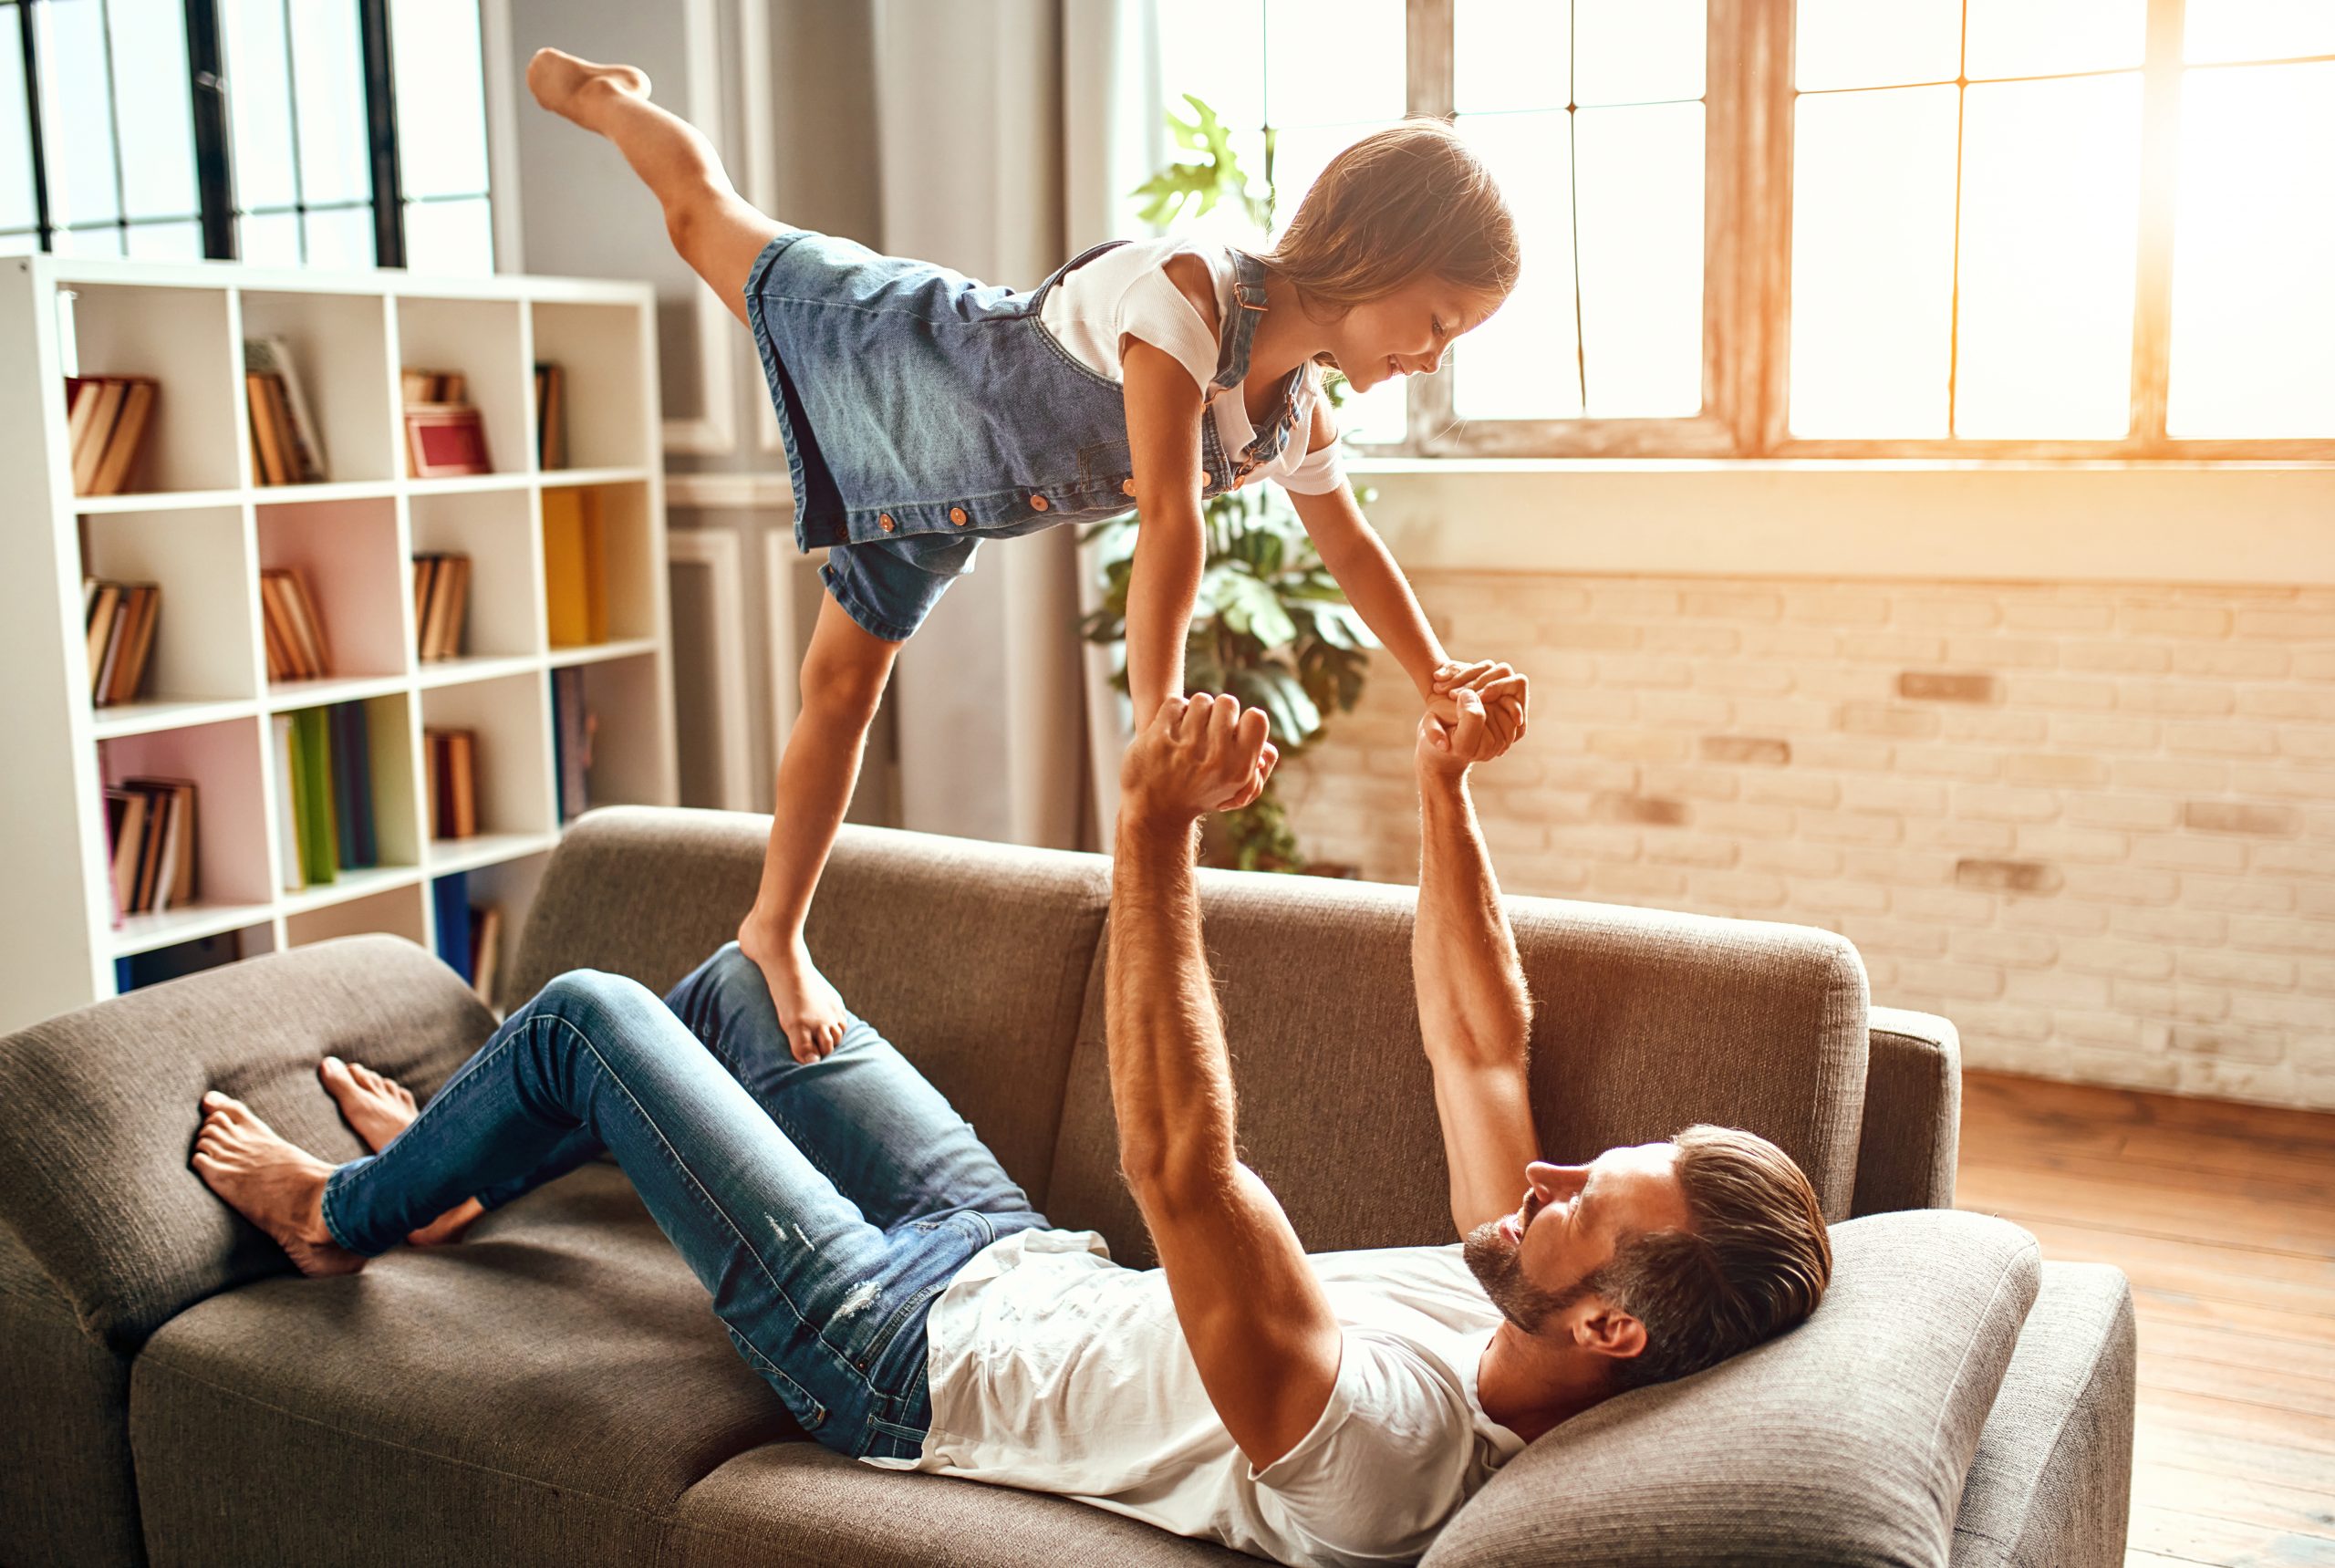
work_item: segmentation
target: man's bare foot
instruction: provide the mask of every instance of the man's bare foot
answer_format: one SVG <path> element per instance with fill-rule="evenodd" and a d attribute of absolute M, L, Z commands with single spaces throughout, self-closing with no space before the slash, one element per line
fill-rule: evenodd
<path fill-rule="evenodd" d="M 646 99 L 651 90 L 649 78 L 635 67 L 590 62 L 547 47 L 533 55 L 526 73 L 529 88 L 541 106 L 592 130 L 600 129 L 592 122 L 592 110 L 611 93 Z"/>
<path fill-rule="evenodd" d="M 304 1275 L 321 1276 L 357 1272 L 368 1260 L 337 1245 L 322 1221 L 321 1200 L 331 1166 L 284 1140 L 242 1102 L 213 1090 L 202 1096 L 203 1117 L 191 1165 L 213 1190 L 279 1244 Z"/>
<path fill-rule="evenodd" d="M 831 1054 L 842 1038 L 847 1022 L 842 997 L 816 969 L 802 939 L 773 940 L 752 925 L 750 919 L 738 935 L 742 951 L 758 966 L 765 980 L 792 1055 L 799 1063 L 813 1063 Z"/>
<path fill-rule="evenodd" d="M 319 1077 L 348 1124 L 369 1150 L 378 1154 L 420 1114 L 412 1094 L 400 1084 L 365 1066 L 327 1056 L 319 1064 Z M 460 1240 L 462 1232 L 485 1211 L 474 1198 L 466 1200 L 406 1238 L 410 1244 L 422 1246 L 447 1244 Z"/>

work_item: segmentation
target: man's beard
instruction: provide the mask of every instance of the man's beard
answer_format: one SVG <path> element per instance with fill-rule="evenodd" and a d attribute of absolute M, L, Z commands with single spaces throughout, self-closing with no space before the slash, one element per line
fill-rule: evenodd
<path fill-rule="evenodd" d="M 1521 1269 L 1520 1246 L 1507 1247 L 1500 1233 L 1500 1220 L 1481 1223 L 1465 1238 L 1463 1258 L 1493 1304 L 1512 1324 L 1528 1334 L 1538 1333 L 1552 1315 L 1579 1302 L 1596 1287 L 1593 1274 L 1562 1291 L 1547 1291 L 1527 1279 Z"/>

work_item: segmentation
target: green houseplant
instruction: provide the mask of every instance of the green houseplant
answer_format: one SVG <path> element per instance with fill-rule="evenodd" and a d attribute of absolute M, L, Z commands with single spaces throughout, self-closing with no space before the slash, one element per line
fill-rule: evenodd
<path fill-rule="evenodd" d="M 1293 510 L 1278 488 L 1261 485 L 1212 497 L 1203 504 L 1207 554 L 1184 654 L 1187 692 L 1227 692 L 1267 713 L 1272 740 L 1285 762 L 1319 741 L 1329 714 L 1350 711 L 1359 700 L 1375 639 L 1323 566 Z M 1161 224 L 1236 202 L 1262 232 L 1271 222 L 1272 138 L 1267 131 L 1265 193 L 1253 194 L 1222 122 L 1206 102 L 1186 94 L 1195 118 L 1168 120 L 1178 145 L 1198 156 L 1166 167 L 1138 189 L 1144 221 Z M 1296 871 L 1308 868 L 1274 780 L 1248 808 L 1224 815 L 1210 830 L 1211 859 L 1243 869 Z M 1084 537 L 1101 544 L 1104 604 L 1081 625 L 1087 640 L 1120 649 L 1113 683 L 1126 692 L 1125 617 L 1138 516 L 1133 514 L 1091 526 Z M 1342 399 L 1343 383 L 1334 377 L 1327 388 L 1334 407 Z"/>

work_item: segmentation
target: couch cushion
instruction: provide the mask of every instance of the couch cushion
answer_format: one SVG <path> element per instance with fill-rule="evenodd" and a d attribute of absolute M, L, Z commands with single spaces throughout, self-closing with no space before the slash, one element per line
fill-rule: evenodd
<path fill-rule="evenodd" d="M 155 1564 L 207 1563 L 572 1564 L 653 1561 L 664 1519 L 683 1490 L 732 1457 L 794 1430 L 775 1394 L 741 1361 L 699 1285 L 616 1168 L 592 1164 L 487 1216 L 458 1247 L 389 1252 L 353 1277 L 273 1280 L 203 1302 L 161 1328 L 133 1366 L 130 1426 L 149 1549 Z"/>
<path fill-rule="evenodd" d="M 1064 1498 L 944 1477 L 877 1470 L 805 1441 L 762 1447 L 728 1462 L 683 1497 L 661 1563 L 684 1568 L 887 1568 L 906 1563 L 946 1564 L 950 1568 L 1060 1568 L 1072 1564 L 1108 1564 L 1112 1568 L 1254 1568 L 1260 1560 Z"/>
<path fill-rule="evenodd" d="M 1961 1073 L 1958 1031 L 1947 1018 L 1910 1010 L 1873 1007 L 1868 1020 L 1869 1052 L 1864 1110 L 1858 1148 L 1852 1211 L 1859 1215 L 1908 1209 L 1953 1207 L 1957 1162 Z"/>
<path fill-rule="evenodd" d="M 1743 1127 L 1775 1140 L 1805 1168 L 1830 1219 L 1848 1216 L 1863 1085 L 1865 990 L 1862 965 L 1842 938 L 1811 929 L 1531 898 L 1507 900 L 1535 1007 L 1531 1086 L 1541 1146 L 1551 1159 L 1585 1160 L 1609 1147 L 1662 1138 L 1697 1120 Z M 1305 1245 L 1313 1251 L 1450 1241 L 1448 1177 L 1413 987 L 1410 944 L 1415 890 L 1393 886 L 1209 871 L 1200 874 L 1204 934 L 1236 1070 L 1242 1153 L 1281 1199 Z M 1096 954 L 1046 1210 L 1054 1222 L 1101 1230 L 1122 1262 L 1147 1264 L 1153 1254 L 1120 1176 L 1105 1037 L 1103 953 Z"/>
<path fill-rule="evenodd" d="M 0 1227 L 0 1410 L 7 1414 L 0 1422 L 0 1561 L 74 1568 L 116 1568 L 142 1562 L 134 1479 L 126 1428 L 130 1363 L 83 1334 L 68 1304 L 6 1230 Z"/>
<path fill-rule="evenodd" d="M 979 1131 L 1008 1171 L 1036 1199 L 1047 1188 L 1064 1081 L 1089 968 L 1108 897 L 1108 862 L 1101 857 L 848 826 L 841 832 L 812 909 L 805 935 L 815 958 L 853 1009 L 884 1032 Z M 733 813 L 619 806 L 580 818 L 550 859 L 503 999 L 521 1002 L 558 972 L 589 967 L 634 977 L 662 993 L 733 934 L 755 894 L 771 818 Z"/>
<path fill-rule="evenodd" d="M 202 972 L 52 1018 L 0 1041 L 0 1211 L 91 1334 L 119 1352 L 133 1351 L 158 1324 L 203 1295 L 291 1267 L 282 1251 L 210 1192 L 189 1166 L 202 1093 L 214 1087 L 241 1097 L 294 1142 L 334 1161 L 364 1152 L 316 1081 L 317 1061 L 328 1053 L 366 1062 L 425 1093 L 488 1037 L 494 1022 L 475 995 L 442 963 L 417 946 L 394 937 L 368 936 L 320 944 Z"/>
<path fill-rule="evenodd" d="M 1965 1474 L 2039 1284 L 2036 1241 L 2006 1220 L 1953 1211 L 1907 1211 L 1855 1220 L 1834 1227 L 1835 1278 L 1818 1311 L 1799 1329 L 1697 1376 L 1620 1397 L 1562 1425 L 1509 1464 L 1451 1522 L 1424 1564 L 1599 1564 L 1618 1568 L 1734 1563 L 1945 1568 Z"/>

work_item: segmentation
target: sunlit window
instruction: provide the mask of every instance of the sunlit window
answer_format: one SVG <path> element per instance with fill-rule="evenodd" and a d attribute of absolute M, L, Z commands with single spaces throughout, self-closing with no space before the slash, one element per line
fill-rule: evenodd
<path fill-rule="evenodd" d="M 368 6 L 358 0 L 21 0 L 0 7 L 0 123 L 15 130 L 0 133 L 0 252 L 51 249 L 66 254 L 196 260 L 206 254 L 206 214 L 220 254 L 277 266 L 370 267 L 384 254 L 380 211 L 388 203 L 404 264 L 420 270 L 485 272 L 493 265 L 477 0 L 379 0 L 390 44 L 387 71 L 368 71 L 362 35 Z M 226 87 L 216 153 L 199 155 L 198 116 L 218 113 L 219 91 L 197 99 L 194 61 L 202 46 L 214 50 Z M 377 189 L 377 162 L 393 155 L 400 190 Z M 386 94 L 400 104 L 393 136 L 376 107 Z"/>

